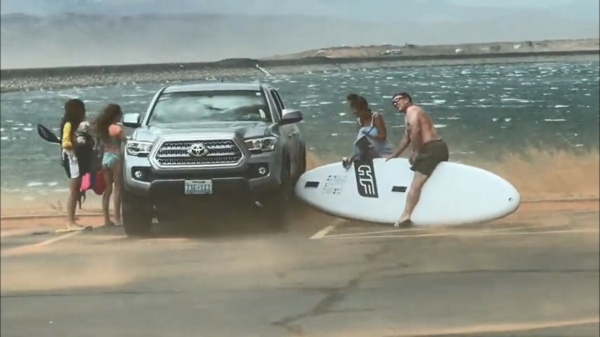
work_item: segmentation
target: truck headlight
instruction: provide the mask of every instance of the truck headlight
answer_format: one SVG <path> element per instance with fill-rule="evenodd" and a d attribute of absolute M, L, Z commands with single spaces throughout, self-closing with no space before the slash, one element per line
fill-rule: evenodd
<path fill-rule="evenodd" d="M 270 136 L 268 137 L 264 137 L 245 140 L 245 144 L 248 150 L 252 152 L 266 152 L 273 151 L 275 147 L 277 139 L 278 138 Z"/>
<path fill-rule="evenodd" d="M 131 140 L 127 142 L 126 149 L 128 155 L 135 156 L 147 156 L 150 152 L 153 144 L 152 142 L 136 141 L 131 141 Z"/>

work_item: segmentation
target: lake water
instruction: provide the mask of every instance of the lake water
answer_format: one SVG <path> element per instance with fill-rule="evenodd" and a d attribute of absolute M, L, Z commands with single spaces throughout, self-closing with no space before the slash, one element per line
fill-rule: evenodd
<path fill-rule="evenodd" d="M 409 67 L 392 69 L 364 70 L 323 73 L 310 73 L 261 79 L 278 87 L 287 107 L 300 108 L 306 118 L 303 127 L 309 148 L 318 155 L 330 157 L 347 155 L 355 138 L 355 121 L 345 103 L 345 97 L 350 91 L 363 95 L 368 99 L 372 109 L 383 112 L 392 142 L 397 142 L 402 130 L 403 119 L 391 108 L 390 99 L 395 92 L 406 91 L 430 114 L 451 149 L 451 160 L 463 160 L 475 157 L 494 159 L 500 151 L 520 151 L 532 146 L 555 148 L 597 148 L 599 144 L 599 62 L 574 62 L 570 63 L 538 63 L 454 66 Z M 72 97 L 82 98 L 86 103 L 89 116 L 97 113 L 105 104 L 112 102 L 120 104 L 126 112 L 144 112 L 151 97 L 163 83 L 65 89 L 44 92 L 36 91 L 1 94 L 1 153 L 2 193 L 39 191 L 60 192 L 65 190 L 65 175 L 59 163 L 59 147 L 46 143 L 39 138 L 35 129 L 38 122 L 57 130 L 65 100 Z"/>

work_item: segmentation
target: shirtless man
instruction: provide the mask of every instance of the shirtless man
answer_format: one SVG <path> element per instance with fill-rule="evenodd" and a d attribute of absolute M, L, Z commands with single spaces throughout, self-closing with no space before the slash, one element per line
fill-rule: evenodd
<path fill-rule="evenodd" d="M 407 200 L 404 212 L 393 226 L 397 227 L 404 226 L 411 224 L 411 215 L 420 198 L 421 191 L 425 183 L 440 162 L 448 161 L 449 157 L 449 151 L 447 145 L 438 134 L 433 125 L 430 118 L 421 107 L 413 104 L 411 96 L 407 93 L 403 92 L 393 96 L 392 100 L 392 104 L 401 113 L 405 115 L 405 131 L 398 147 L 386 160 L 387 161 L 393 158 L 399 157 L 406 148 L 411 145 L 412 150 L 409 161 L 411 164 L 411 170 L 415 172 L 414 177 L 407 196 Z"/>

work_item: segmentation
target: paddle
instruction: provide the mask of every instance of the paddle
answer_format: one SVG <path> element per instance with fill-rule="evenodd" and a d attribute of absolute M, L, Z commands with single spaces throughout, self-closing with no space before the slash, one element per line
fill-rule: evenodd
<path fill-rule="evenodd" d="M 37 127 L 37 131 L 39 136 L 46 141 L 50 143 L 58 144 L 62 144 L 59 138 L 49 129 L 43 125 L 38 123 Z"/>

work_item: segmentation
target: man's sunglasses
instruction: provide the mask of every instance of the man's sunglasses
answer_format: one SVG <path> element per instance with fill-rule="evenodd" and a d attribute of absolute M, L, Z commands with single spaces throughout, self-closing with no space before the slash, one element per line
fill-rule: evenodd
<path fill-rule="evenodd" d="M 401 100 L 405 98 L 406 97 L 400 96 L 398 96 L 392 99 L 392 106 L 396 106 L 400 101 Z"/>

